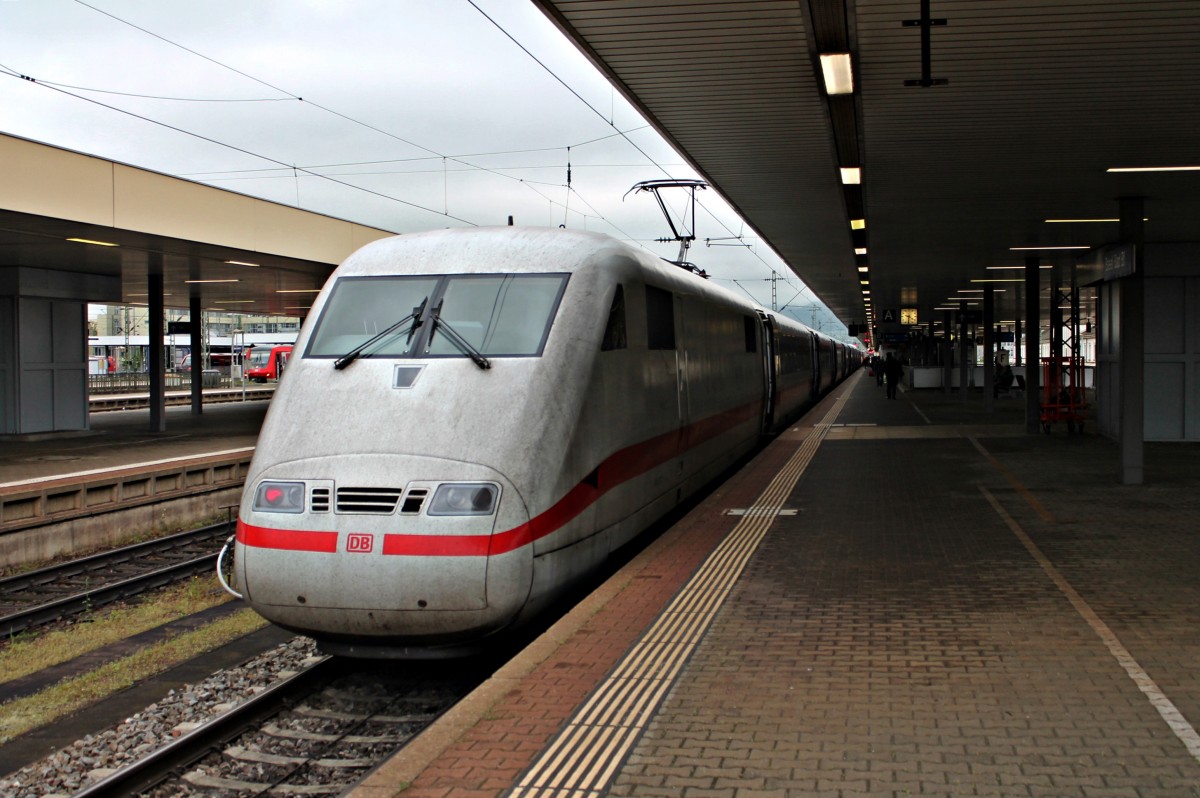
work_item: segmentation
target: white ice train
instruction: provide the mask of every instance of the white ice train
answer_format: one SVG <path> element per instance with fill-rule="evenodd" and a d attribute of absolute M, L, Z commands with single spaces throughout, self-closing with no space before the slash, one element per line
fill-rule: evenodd
<path fill-rule="evenodd" d="M 426 657 L 467 653 L 519 620 L 530 616 L 810 404 L 860 363 L 857 351 L 745 300 L 690 272 L 603 235 L 563 229 L 506 228 L 438 231 L 379 240 L 357 251 L 338 268 L 314 304 L 265 420 L 247 480 L 237 526 L 232 585 L 258 613 L 279 626 L 311 635 L 330 653 L 369 657 Z"/>

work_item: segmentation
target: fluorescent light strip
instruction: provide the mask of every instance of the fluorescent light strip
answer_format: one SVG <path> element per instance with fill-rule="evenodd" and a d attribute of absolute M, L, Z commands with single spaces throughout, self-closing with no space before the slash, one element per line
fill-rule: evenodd
<path fill-rule="evenodd" d="M 1045 219 L 1044 223 L 1115 223 L 1121 220 L 1118 218 L 1081 218 L 1077 219 Z M 1143 217 L 1142 222 L 1149 221 L 1148 217 Z"/>
<path fill-rule="evenodd" d="M 821 54 L 820 59 L 825 88 L 828 94 L 833 95 L 852 94 L 854 89 L 852 71 L 851 57 L 849 53 L 834 53 L 832 54 Z"/>
<path fill-rule="evenodd" d="M 985 268 L 991 270 L 1025 270 L 1025 266 L 1017 265 L 1019 266 L 990 266 Z M 1039 265 L 1039 269 L 1052 269 L 1054 265 Z"/>
<path fill-rule="evenodd" d="M 1019 247 L 1009 247 L 1010 251 L 1046 251 L 1069 250 L 1088 250 L 1093 247 L 1086 245 L 1073 245 L 1069 246 L 1041 246 Z"/>
<path fill-rule="evenodd" d="M 119 244 L 110 242 L 80 238 L 73 238 L 75 237 L 65 239 L 68 241 L 79 243 L 108 247 L 118 247 Z"/>
<path fill-rule="evenodd" d="M 865 219 L 850 219 L 850 226 L 852 230 L 860 230 L 865 229 L 866 226 Z"/>
<path fill-rule="evenodd" d="M 860 167 L 842 167 L 840 171 L 841 180 L 844 185 L 857 185 L 861 184 L 862 175 Z"/>
<path fill-rule="evenodd" d="M 998 278 L 994 279 L 971 279 L 970 283 L 1020 283 L 1024 282 L 1024 278 Z"/>
<path fill-rule="evenodd" d="M 321 289 L 284 289 L 276 290 L 275 293 L 286 294 L 316 293 L 319 293 Z"/>
<path fill-rule="evenodd" d="M 236 265 L 259 268 L 260 264 L 248 262 L 244 262 L 235 260 L 227 260 L 223 262 L 230 265 Z"/>
<path fill-rule="evenodd" d="M 236 283 L 241 281 L 237 279 L 212 279 L 208 280 L 185 280 L 184 284 L 204 284 L 227 283 Z"/>
<path fill-rule="evenodd" d="M 867 248 L 855 248 L 854 253 L 856 255 L 867 255 Z"/>
<path fill-rule="evenodd" d="M 1126 173 L 1149 172 L 1169 172 L 1192 171 L 1200 171 L 1200 166 L 1163 166 L 1159 167 L 1115 167 L 1105 170 L 1109 173 Z"/>

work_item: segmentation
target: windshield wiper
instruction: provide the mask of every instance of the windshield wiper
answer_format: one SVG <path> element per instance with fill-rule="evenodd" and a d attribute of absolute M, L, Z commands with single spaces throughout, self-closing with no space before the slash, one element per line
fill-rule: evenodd
<path fill-rule="evenodd" d="M 480 369 L 486 370 L 491 368 L 490 361 L 455 330 L 451 326 L 448 322 L 440 318 L 442 307 L 444 303 L 444 298 L 433 310 L 431 314 L 433 329 L 429 336 L 432 343 L 432 336 L 439 328 L 443 329 L 448 339 L 465 354 L 469 356 Z"/>
<path fill-rule="evenodd" d="M 412 324 L 408 331 L 408 340 L 410 344 L 415 331 L 422 325 L 422 317 L 428 300 L 427 296 L 418 307 L 414 308 L 412 313 L 393 324 L 387 328 L 359 345 L 336 360 L 333 365 L 335 369 L 339 370 L 343 369 L 360 356 L 370 346 L 390 335 L 411 320 Z"/>

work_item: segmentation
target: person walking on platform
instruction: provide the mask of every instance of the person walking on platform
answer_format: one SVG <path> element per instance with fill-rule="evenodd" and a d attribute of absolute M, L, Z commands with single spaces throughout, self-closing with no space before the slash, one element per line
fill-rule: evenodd
<path fill-rule="evenodd" d="M 893 356 L 893 353 L 889 352 L 883 365 L 882 371 L 886 378 L 887 388 L 887 399 L 896 399 L 898 383 L 902 379 L 904 372 L 903 366 L 899 360 Z"/>
<path fill-rule="evenodd" d="M 883 361 L 878 354 L 875 354 L 872 359 L 872 370 L 875 377 L 877 386 L 882 386 L 884 381 L 884 366 Z"/>

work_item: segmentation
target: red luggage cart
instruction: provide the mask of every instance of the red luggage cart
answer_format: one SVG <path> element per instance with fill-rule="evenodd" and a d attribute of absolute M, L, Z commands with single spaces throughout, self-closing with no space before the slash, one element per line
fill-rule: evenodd
<path fill-rule="evenodd" d="M 1049 434 L 1051 424 L 1060 421 L 1066 421 L 1068 433 L 1082 432 L 1086 416 L 1086 404 L 1083 363 L 1080 357 L 1042 357 L 1042 400 L 1040 406 L 1040 419 L 1044 433 Z"/>

